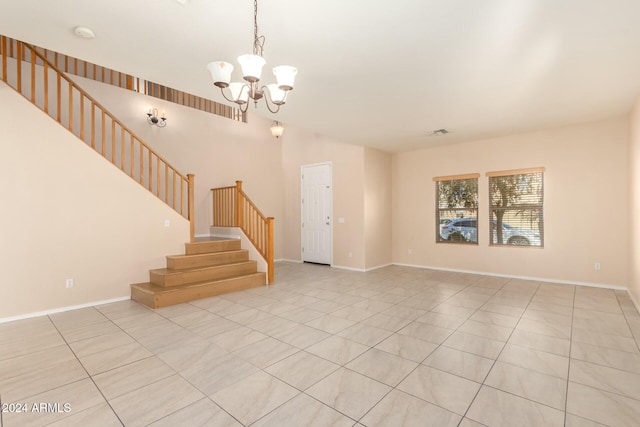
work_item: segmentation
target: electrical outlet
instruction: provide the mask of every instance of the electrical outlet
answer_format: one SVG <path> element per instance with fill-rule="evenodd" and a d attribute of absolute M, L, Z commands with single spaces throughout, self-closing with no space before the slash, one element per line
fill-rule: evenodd
<path fill-rule="evenodd" d="M 67 278 L 65 282 L 66 288 L 73 288 L 74 286 L 74 279 L 72 278 L 68 279 Z"/>
<path fill-rule="evenodd" d="M 353 255 L 354 254 L 350 251 L 349 253 L 348 251 L 348 257 L 350 257 L 350 259 Z"/>
<path fill-rule="evenodd" d="M 412 249 L 408 249 L 408 254 L 412 254 Z"/>
<path fill-rule="evenodd" d="M 345 223 L 345 218 L 341 217 L 339 217 L 338 220 L 339 223 Z"/>
<path fill-rule="evenodd" d="M 164 224 L 165 227 L 170 227 L 171 223 L 170 225 L 170 221 L 169 219 L 165 219 Z"/>
<path fill-rule="evenodd" d="M 601 266 L 600 262 L 596 262 L 594 265 L 594 269 L 597 271 L 601 270 Z"/>

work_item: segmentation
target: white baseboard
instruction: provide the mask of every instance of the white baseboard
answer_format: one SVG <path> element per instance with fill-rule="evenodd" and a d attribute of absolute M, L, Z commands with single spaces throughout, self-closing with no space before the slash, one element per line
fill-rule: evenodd
<path fill-rule="evenodd" d="M 331 268 L 333 268 L 351 271 L 362 272 L 367 272 L 393 265 L 392 263 L 388 263 L 383 265 L 372 267 L 366 269 L 349 267 L 336 265 L 330 265 Z M 301 264 L 305 262 L 300 260 L 284 259 L 279 259 L 274 262 L 288 262 Z"/>
<path fill-rule="evenodd" d="M 378 266 L 368 268 L 363 271 L 367 272 L 373 271 L 375 270 L 386 267 L 393 265 L 393 263 L 389 263 L 387 264 L 386 264 Z"/>
<path fill-rule="evenodd" d="M 629 296 L 637 311 L 640 313 L 640 305 L 631 292 L 627 291 L 627 293 Z"/>
<path fill-rule="evenodd" d="M 211 237 L 211 234 L 195 234 L 194 237 L 197 238 L 207 237 Z"/>
<path fill-rule="evenodd" d="M 84 308 L 92 307 L 105 304 L 122 301 L 131 299 L 129 295 L 125 297 L 121 297 L 77 305 L 58 308 L 44 311 L 9 317 L 4 318 L 0 318 L 0 324 L 3 323 L 43 316 L 53 314 L 74 310 Z"/>
<path fill-rule="evenodd" d="M 429 266 L 398 263 L 393 263 L 393 265 L 435 270 L 453 272 L 472 274 L 476 274 L 488 276 L 509 278 L 536 281 L 548 283 L 555 283 L 573 285 L 579 285 L 584 286 L 627 291 L 626 287 L 616 285 L 588 282 L 574 281 L 558 279 L 524 276 L 511 275 L 470 270 L 453 269 L 447 268 Z"/>
<path fill-rule="evenodd" d="M 335 265 L 331 265 L 332 268 L 341 269 L 351 271 L 359 272 L 363 272 L 367 271 L 365 269 L 348 267 Z"/>
<path fill-rule="evenodd" d="M 390 263 L 386 264 L 373 267 L 367 268 L 356 268 L 333 265 L 331 267 L 339 269 L 350 270 L 348 271 L 364 272 L 368 272 L 393 265 L 393 263 Z"/>

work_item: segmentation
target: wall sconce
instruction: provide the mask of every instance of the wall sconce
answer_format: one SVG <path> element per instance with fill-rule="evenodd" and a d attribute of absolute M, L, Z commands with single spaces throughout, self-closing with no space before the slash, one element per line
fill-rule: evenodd
<path fill-rule="evenodd" d="M 270 129 L 273 137 L 274 136 L 277 140 L 283 134 L 284 128 L 282 123 L 278 121 L 274 121 L 271 126 Z"/>
<path fill-rule="evenodd" d="M 166 126 L 166 119 L 164 111 L 159 119 L 158 116 L 158 112 L 157 108 L 154 108 L 149 110 L 147 113 L 147 122 L 152 125 L 155 125 L 159 127 L 163 127 Z"/>

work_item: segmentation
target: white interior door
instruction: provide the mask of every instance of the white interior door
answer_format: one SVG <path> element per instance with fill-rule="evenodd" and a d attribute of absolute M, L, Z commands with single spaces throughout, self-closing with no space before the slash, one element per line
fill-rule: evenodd
<path fill-rule="evenodd" d="M 302 166 L 301 171 L 302 250 L 302 261 L 311 262 L 330 265 L 332 260 L 332 167 L 330 163 Z"/>

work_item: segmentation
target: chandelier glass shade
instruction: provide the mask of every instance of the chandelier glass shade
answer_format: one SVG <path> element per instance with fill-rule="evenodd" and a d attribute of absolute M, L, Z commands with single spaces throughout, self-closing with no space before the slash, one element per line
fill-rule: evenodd
<path fill-rule="evenodd" d="M 281 65 L 272 69 L 276 80 L 276 84 L 261 85 L 262 70 L 266 62 L 262 55 L 265 40 L 265 36 L 258 36 L 257 15 L 257 0 L 254 0 L 254 34 L 253 53 L 239 56 L 237 60 L 240 65 L 244 82 L 230 82 L 234 66 L 228 62 L 222 61 L 210 62 L 207 66 L 215 86 L 219 87 L 224 98 L 237 104 L 243 112 L 247 111 L 250 99 L 257 106 L 259 100 L 264 98 L 266 105 L 270 112 L 277 113 L 281 105 L 285 104 L 289 92 L 293 90 L 297 69 L 287 65 Z"/>

